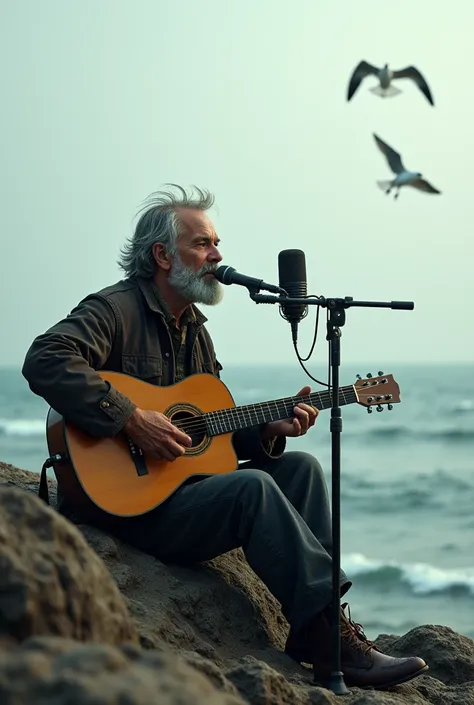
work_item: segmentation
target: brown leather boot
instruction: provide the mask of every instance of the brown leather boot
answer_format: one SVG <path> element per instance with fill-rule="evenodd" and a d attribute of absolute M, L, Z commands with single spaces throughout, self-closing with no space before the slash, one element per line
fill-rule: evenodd
<path fill-rule="evenodd" d="M 347 617 L 344 610 L 349 606 L 345 602 L 341 607 L 341 667 L 346 685 L 362 687 L 369 686 L 374 688 L 383 689 L 409 680 L 427 671 L 429 666 L 419 657 L 395 658 L 381 653 L 365 635 L 362 626 L 352 621 L 349 609 Z M 291 630 L 284 650 L 295 661 L 312 664 L 315 682 L 326 685 L 332 669 L 332 653 L 331 610 L 330 605 L 297 633 Z"/>

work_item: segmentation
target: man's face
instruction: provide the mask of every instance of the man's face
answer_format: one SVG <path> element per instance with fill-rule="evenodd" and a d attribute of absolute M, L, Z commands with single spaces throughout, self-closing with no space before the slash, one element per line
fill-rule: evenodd
<path fill-rule="evenodd" d="M 211 305 L 215 305 L 222 299 L 223 293 L 222 287 L 215 277 L 210 272 L 216 269 L 222 257 L 217 247 L 219 240 L 212 223 L 208 216 L 203 211 L 188 209 L 179 209 L 178 214 L 181 222 L 182 232 L 178 240 L 178 251 L 172 262 L 168 281 L 187 301 Z"/>

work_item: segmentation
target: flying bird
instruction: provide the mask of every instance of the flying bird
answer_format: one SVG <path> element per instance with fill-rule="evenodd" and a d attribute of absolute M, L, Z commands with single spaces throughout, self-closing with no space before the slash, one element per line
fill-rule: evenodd
<path fill-rule="evenodd" d="M 392 80 L 397 79 L 408 78 L 413 80 L 432 106 L 434 106 L 434 101 L 429 87 L 425 79 L 416 67 L 410 66 L 400 70 L 392 71 L 386 63 L 382 68 L 376 67 L 363 60 L 356 67 L 350 79 L 347 94 L 347 101 L 350 101 L 363 79 L 369 75 L 373 75 L 377 77 L 379 81 L 379 85 L 369 88 L 371 92 L 382 97 L 389 97 L 394 96 L 402 92 L 401 90 L 392 85 Z"/>
<path fill-rule="evenodd" d="M 440 194 L 441 192 L 435 188 L 428 182 L 422 178 L 422 173 L 409 171 L 404 166 L 402 160 L 401 155 L 387 144 L 374 133 L 373 135 L 377 145 L 386 158 L 390 169 L 396 174 L 395 178 L 391 180 L 377 181 L 377 185 L 384 190 L 388 195 L 393 189 L 397 189 L 394 196 L 395 200 L 399 195 L 400 188 L 404 186 L 411 186 L 425 192 L 433 194 Z"/>

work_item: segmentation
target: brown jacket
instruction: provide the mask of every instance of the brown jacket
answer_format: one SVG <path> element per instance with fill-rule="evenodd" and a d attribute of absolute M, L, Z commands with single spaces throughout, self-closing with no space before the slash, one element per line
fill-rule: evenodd
<path fill-rule="evenodd" d="M 165 386 L 173 383 L 175 364 L 172 341 L 156 287 L 151 280 L 133 278 L 123 280 L 83 299 L 68 316 L 35 339 L 27 353 L 22 371 L 32 391 L 45 399 L 48 404 L 71 423 L 93 436 L 112 436 L 118 433 L 136 408 L 133 402 L 103 380 L 95 371 L 102 370 L 122 372 L 156 385 Z M 188 368 L 194 373 L 206 372 L 218 376 L 222 367 L 216 358 L 212 341 L 204 325 L 207 318 L 194 306 L 195 317 L 190 323 Z M 239 460 L 251 460 L 260 463 L 281 455 L 285 446 L 285 438 L 279 438 L 276 442 L 261 443 L 259 426 L 236 432 L 233 438 L 234 448 Z"/>

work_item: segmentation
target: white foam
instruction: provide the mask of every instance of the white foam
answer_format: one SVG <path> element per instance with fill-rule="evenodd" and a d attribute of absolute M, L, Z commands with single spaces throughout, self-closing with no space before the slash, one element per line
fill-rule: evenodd
<path fill-rule="evenodd" d="M 23 419 L 9 420 L 0 418 L 0 434 L 4 434 L 8 436 L 20 436 L 24 437 L 31 436 L 45 435 L 46 430 L 45 419 Z"/>
<path fill-rule="evenodd" d="M 461 412 L 474 410 L 474 401 L 471 399 L 463 399 L 453 405 L 453 410 L 456 411 L 461 411 Z"/>
<path fill-rule="evenodd" d="M 395 569 L 399 571 L 401 581 L 407 583 L 415 594 L 428 594 L 442 591 L 456 587 L 465 587 L 474 595 L 474 568 L 467 567 L 454 569 L 444 569 L 422 563 L 406 564 L 391 560 L 382 560 L 370 559 L 362 554 L 355 553 L 341 557 L 341 564 L 348 577 L 352 577 L 363 574 L 376 573 L 387 568 Z"/>

